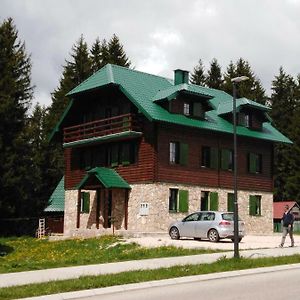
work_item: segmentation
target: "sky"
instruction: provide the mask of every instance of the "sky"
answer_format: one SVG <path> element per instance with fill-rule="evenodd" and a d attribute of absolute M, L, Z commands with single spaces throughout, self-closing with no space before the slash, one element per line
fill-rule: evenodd
<path fill-rule="evenodd" d="M 32 69 L 32 84 L 35 86 L 33 104 L 38 102 L 48 107 L 51 103 L 51 94 L 58 86 L 66 59 L 69 60 L 72 47 L 82 34 L 90 48 L 97 38 L 109 40 L 115 33 L 119 38 L 121 43 L 134 68 L 137 70 L 153 74 L 173 78 L 173 70 L 180 68 L 192 72 L 200 58 L 207 69 L 213 58 L 217 59 L 224 72 L 231 61 L 235 62 L 241 57 L 249 62 L 252 69 L 261 82 L 269 96 L 271 92 L 271 85 L 281 65 L 288 74 L 295 76 L 300 72 L 300 0 L 143 0 L 0 0 L 0 24 L 8 17 L 12 17 L 17 28 L 20 40 L 25 42 L 27 53 L 31 55 Z"/>

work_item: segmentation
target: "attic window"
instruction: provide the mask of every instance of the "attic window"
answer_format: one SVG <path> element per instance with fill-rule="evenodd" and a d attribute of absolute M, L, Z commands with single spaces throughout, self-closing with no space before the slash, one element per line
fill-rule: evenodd
<path fill-rule="evenodd" d="M 257 114 L 251 113 L 240 112 L 238 115 L 238 124 L 241 126 L 247 127 L 247 128 L 255 130 L 261 130 L 262 128 L 262 121 Z"/>
<path fill-rule="evenodd" d="M 190 116 L 192 117 L 199 118 L 203 119 L 205 114 L 202 104 L 197 102 L 191 103 L 184 102 L 183 110 L 183 114 L 186 116 Z"/>
<path fill-rule="evenodd" d="M 190 108 L 190 104 L 185 102 L 184 105 L 184 113 L 183 111 L 184 115 L 189 116 L 190 116 L 191 113 Z"/>

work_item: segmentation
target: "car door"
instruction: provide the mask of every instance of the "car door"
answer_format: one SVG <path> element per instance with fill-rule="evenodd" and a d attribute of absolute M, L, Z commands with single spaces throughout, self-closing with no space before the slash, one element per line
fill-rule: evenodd
<path fill-rule="evenodd" d="M 193 213 L 185 218 L 182 222 L 179 231 L 180 229 L 180 236 L 185 237 L 195 237 L 195 227 L 198 221 L 199 217 L 199 213 Z"/>
<path fill-rule="evenodd" d="M 211 228 L 215 218 L 215 213 L 211 212 L 202 212 L 201 216 L 200 216 L 199 220 L 196 225 L 195 230 L 195 236 L 201 238 L 206 238 L 207 236 L 208 230 Z"/>

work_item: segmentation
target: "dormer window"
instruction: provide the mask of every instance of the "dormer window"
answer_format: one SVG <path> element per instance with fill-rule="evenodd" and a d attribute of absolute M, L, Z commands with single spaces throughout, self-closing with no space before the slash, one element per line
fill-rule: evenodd
<path fill-rule="evenodd" d="M 256 114 L 254 113 L 250 113 L 240 112 L 238 115 L 238 125 L 246 127 L 252 129 L 257 130 L 261 130 L 262 128 L 262 121 L 260 117 Z"/>
<path fill-rule="evenodd" d="M 189 116 L 191 115 L 190 104 L 185 102 L 184 105 L 184 112 L 183 110 L 184 115 Z"/>
<path fill-rule="evenodd" d="M 186 117 L 187 116 L 204 119 L 205 113 L 205 112 L 201 103 L 196 102 L 190 103 L 184 102 L 183 109 L 183 113 Z"/>
<path fill-rule="evenodd" d="M 239 113 L 238 118 L 238 125 L 246 127 L 251 127 L 251 118 L 250 114 L 243 113 Z"/>

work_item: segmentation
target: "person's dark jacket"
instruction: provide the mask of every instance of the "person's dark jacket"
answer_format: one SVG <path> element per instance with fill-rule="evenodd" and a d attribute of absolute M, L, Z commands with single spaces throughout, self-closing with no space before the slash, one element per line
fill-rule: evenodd
<path fill-rule="evenodd" d="M 284 213 L 282 218 L 283 224 L 284 227 L 288 227 L 289 225 L 293 225 L 294 219 L 294 217 L 292 213 L 290 212 L 286 213 Z"/>

